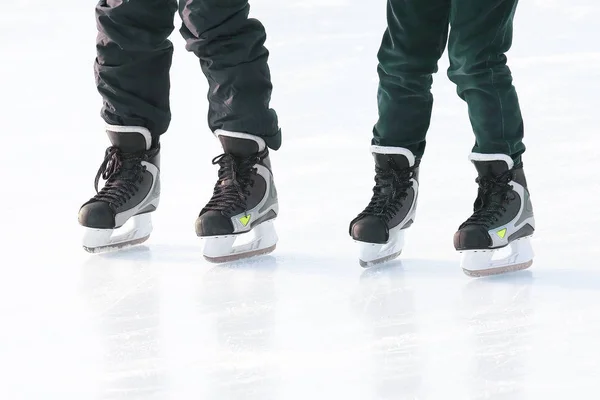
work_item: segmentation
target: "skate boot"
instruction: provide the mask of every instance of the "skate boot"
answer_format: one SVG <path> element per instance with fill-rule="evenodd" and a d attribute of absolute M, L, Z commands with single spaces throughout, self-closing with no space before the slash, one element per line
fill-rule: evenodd
<path fill-rule="evenodd" d="M 461 267 L 467 275 L 477 277 L 504 273 L 529 268 L 533 262 L 533 251 L 529 239 L 534 234 L 535 224 L 532 206 L 522 165 L 515 166 L 511 157 L 499 154 L 488 155 L 480 154 L 472 154 L 470 158 L 477 170 L 478 196 L 475 202 L 473 215 L 460 226 L 454 237 L 454 246 L 461 254 Z M 496 257 L 501 250 L 511 253 L 503 257 Z"/>
<path fill-rule="evenodd" d="M 195 225 L 197 236 L 205 239 L 204 256 L 209 262 L 220 263 L 270 253 L 275 249 L 278 240 L 273 223 L 278 213 L 278 203 L 268 150 L 263 139 L 247 134 L 217 130 L 215 133 L 222 145 L 224 152 L 213 160 L 213 164 L 220 166 L 213 196 L 200 213 Z"/>
<path fill-rule="evenodd" d="M 359 245 L 359 262 L 362 267 L 370 267 L 397 258 L 402 251 L 404 243 L 404 231 L 412 225 L 415 216 L 418 193 L 418 165 L 412 152 L 407 149 L 394 147 L 372 146 L 371 151 L 374 157 L 376 166 L 375 185 L 372 198 L 367 208 L 350 223 L 350 235 Z"/>
<path fill-rule="evenodd" d="M 152 228 L 150 213 L 156 210 L 159 203 L 160 186 L 159 175 L 159 146 L 152 147 L 152 137 L 147 129 L 140 127 L 110 126 L 106 130 L 112 145 L 106 151 L 104 160 L 96 176 L 95 183 L 96 195 L 81 207 L 78 218 L 79 222 L 85 229 L 83 248 L 90 253 L 96 253 L 116 250 L 144 242 L 150 235 Z M 98 184 L 101 177 L 106 181 L 104 187 L 98 192 Z M 128 221 L 132 225 L 130 229 L 123 227 Z"/>

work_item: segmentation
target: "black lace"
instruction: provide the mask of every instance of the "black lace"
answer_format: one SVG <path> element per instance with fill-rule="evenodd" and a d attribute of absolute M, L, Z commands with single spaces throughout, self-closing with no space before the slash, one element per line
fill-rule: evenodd
<path fill-rule="evenodd" d="M 390 168 L 385 170 L 376 166 L 376 171 L 375 180 L 376 184 L 373 189 L 373 195 L 371 201 L 365 209 L 357 218 L 365 216 L 377 216 L 383 219 L 387 223 L 396 215 L 403 206 L 403 201 L 408 197 L 408 191 L 413 185 L 412 179 L 417 165 L 409 168 L 398 169 L 391 157 L 388 161 Z"/>
<path fill-rule="evenodd" d="M 221 154 L 213 159 L 212 163 L 220 166 L 218 173 L 218 180 L 214 188 L 214 192 L 212 198 L 204 208 L 202 213 L 210 210 L 222 212 L 225 216 L 231 216 L 234 210 L 240 210 L 247 211 L 247 201 L 255 182 L 254 177 L 257 173 L 257 168 L 254 166 L 261 161 L 267 154 L 266 150 L 249 157 L 237 157 L 228 153 Z"/>
<path fill-rule="evenodd" d="M 124 204 L 139 191 L 139 185 L 143 180 L 143 173 L 147 169 L 141 162 L 152 157 L 156 150 L 150 152 L 134 153 L 125 153 L 115 146 L 107 148 L 105 158 L 96 175 L 94 186 L 97 193 L 92 200 L 106 202 L 115 210 Z M 104 186 L 99 192 L 98 187 L 100 177 L 106 181 Z"/>
<path fill-rule="evenodd" d="M 475 180 L 479 184 L 478 196 L 475 202 L 473 215 L 462 224 L 462 226 L 471 225 L 480 225 L 488 227 L 499 221 L 499 219 L 507 210 L 505 206 L 516 197 L 512 193 L 513 187 L 509 184 L 513 179 L 513 174 L 510 170 L 497 177 L 479 177 Z"/>

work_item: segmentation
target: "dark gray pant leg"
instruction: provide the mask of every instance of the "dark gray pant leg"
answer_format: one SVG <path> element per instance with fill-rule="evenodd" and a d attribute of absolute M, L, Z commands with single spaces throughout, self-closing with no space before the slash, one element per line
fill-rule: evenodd
<path fill-rule="evenodd" d="M 507 64 L 506 54 L 512 46 L 513 32 L 513 20 L 519 0 L 453 0 L 451 15 L 451 29 L 449 40 L 450 67 L 447 74 L 456 85 L 459 96 L 468 104 L 469 116 L 476 139 L 472 152 L 488 154 L 499 153 L 509 155 L 518 163 L 525 150 L 524 139 L 524 125 L 517 93 L 513 84 L 512 74 Z"/>
<path fill-rule="evenodd" d="M 170 82 L 169 75 L 173 51 L 172 43 L 167 39 L 174 29 L 174 15 L 177 10 L 177 0 L 100 0 L 96 8 L 96 14 L 98 31 L 95 70 L 97 87 L 103 98 L 102 118 L 109 124 L 147 127 L 155 137 L 167 131 L 171 117 L 169 103 Z"/>
<path fill-rule="evenodd" d="M 429 129 L 433 104 L 433 97 L 431 90 L 433 80 L 432 76 L 438 69 L 438 61 L 445 49 L 449 26 L 450 0 L 388 0 L 387 13 L 387 27 L 378 54 L 378 64 L 379 86 L 377 95 L 379 118 L 373 130 L 374 136 L 371 144 L 375 145 L 407 148 L 414 153 L 417 158 L 421 158 L 425 151 L 427 133 Z"/>
<path fill-rule="evenodd" d="M 267 61 L 269 54 L 264 45 L 266 34 L 263 25 L 255 19 L 249 19 L 249 5 L 247 0 L 180 0 L 180 12 L 183 22 L 181 32 L 187 43 L 186 48 L 196 54 L 200 60 L 201 67 L 209 82 L 209 104 L 208 123 L 212 131 L 219 129 L 252 134 L 262 137 L 270 148 L 277 150 L 281 144 L 281 136 L 275 111 L 269 108 L 272 86 Z"/>

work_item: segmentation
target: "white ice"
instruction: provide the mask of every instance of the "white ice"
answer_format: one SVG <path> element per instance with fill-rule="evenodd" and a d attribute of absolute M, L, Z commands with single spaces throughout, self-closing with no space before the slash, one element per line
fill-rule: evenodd
<path fill-rule="evenodd" d="M 434 85 L 435 109 L 421 176 L 421 198 L 416 222 L 408 234 L 402 259 L 376 271 L 360 269 L 347 224 L 367 204 L 372 184 L 372 160 L 368 151 L 372 126 L 376 119 L 376 53 L 384 27 L 385 3 L 354 0 L 256 0 L 251 11 L 266 24 L 274 86 L 273 107 L 279 111 L 285 146 L 272 156 L 280 196 L 279 245 L 274 255 L 250 262 L 216 266 L 205 263 L 193 228 L 196 215 L 211 196 L 216 172 L 209 161 L 220 152 L 206 125 L 206 82 L 193 55 L 186 52 L 176 30 L 172 96 L 174 123 L 163 139 L 163 194 L 152 237 L 143 247 L 111 255 L 91 256 L 82 251 L 76 216 L 80 205 L 93 194 L 93 180 L 107 144 L 99 114 L 101 100 L 94 87 L 92 66 L 95 53 L 94 1 L 79 1 L 5 0 L 0 15 L 0 115 L 1 119 L 0 188 L 0 400 L 209 399 L 213 400 L 400 399 L 594 399 L 600 396 L 600 156 L 599 110 L 600 76 L 600 5 L 597 0 L 531 0 L 521 2 L 517 13 L 514 46 L 508 56 L 525 118 L 527 152 L 524 159 L 537 220 L 534 266 L 528 271 L 490 279 L 471 279 L 462 274 L 451 242 L 455 229 L 469 214 L 476 192 L 474 170 L 466 159 L 473 143 L 466 107 L 446 77 L 447 55 L 443 57 Z"/>

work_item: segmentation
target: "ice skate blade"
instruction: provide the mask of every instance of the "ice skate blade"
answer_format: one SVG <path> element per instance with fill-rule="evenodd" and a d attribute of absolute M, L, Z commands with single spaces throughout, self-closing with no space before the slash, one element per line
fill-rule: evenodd
<path fill-rule="evenodd" d="M 359 265 L 364 268 L 367 268 L 390 261 L 399 257 L 402 252 L 404 245 L 404 230 L 399 230 L 395 231 L 390 231 L 390 238 L 387 243 L 382 244 L 354 241 L 359 244 Z"/>
<path fill-rule="evenodd" d="M 107 253 L 126 249 L 130 248 L 145 242 L 149 239 L 150 235 L 128 242 L 118 243 L 118 244 L 96 247 L 89 247 L 83 246 L 84 250 L 89 253 L 94 254 Z"/>
<path fill-rule="evenodd" d="M 251 252 L 219 257 L 211 257 L 204 255 L 204 258 L 208 261 L 212 263 L 219 264 L 231 262 L 248 259 L 268 254 L 272 253 L 276 249 L 276 245 L 263 249 Z"/>
<path fill-rule="evenodd" d="M 270 253 L 275 250 L 278 239 L 272 220 L 269 220 L 258 225 L 248 232 L 233 235 L 209 237 L 202 237 L 204 244 L 203 255 L 206 260 L 212 263 L 224 263 L 258 256 Z"/>
<path fill-rule="evenodd" d="M 527 269 L 533 264 L 533 260 L 530 261 L 505 267 L 500 267 L 484 270 L 471 270 L 463 269 L 463 271 L 467 276 L 472 277 L 484 277 L 497 275 L 507 273 L 514 272 Z"/>
<path fill-rule="evenodd" d="M 148 212 L 147 214 L 138 215 L 133 217 L 122 227 L 115 229 L 97 229 L 84 227 L 85 231 L 83 239 L 83 249 L 89 253 L 96 254 L 118 251 L 138 245 L 148 240 L 152 231 L 151 217 Z"/>
<path fill-rule="evenodd" d="M 461 251 L 461 267 L 464 273 L 470 277 L 484 277 L 508 273 L 523 270 L 532 266 L 534 255 L 530 242 L 530 237 L 526 237 L 514 241 L 507 246 L 501 249 L 481 250 Z M 492 259 L 497 252 L 506 250 L 510 250 L 510 254 L 497 260 Z"/>
<path fill-rule="evenodd" d="M 399 257 L 401 255 L 402 251 L 402 250 L 398 252 L 385 257 L 370 261 L 365 261 L 361 259 L 359 259 L 359 263 L 361 267 L 366 268 L 370 268 L 377 265 L 382 264 L 395 259 Z"/>

